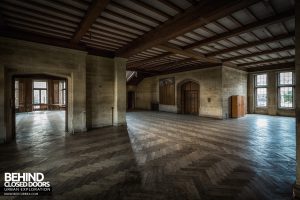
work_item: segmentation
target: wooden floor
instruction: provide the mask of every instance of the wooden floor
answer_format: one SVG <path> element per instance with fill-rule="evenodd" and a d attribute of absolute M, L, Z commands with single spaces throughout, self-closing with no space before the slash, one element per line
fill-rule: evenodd
<path fill-rule="evenodd" d="M 121 199 L 132 200 L 143 199 L 147 200 L 158 199 L 182 200 L 189 199 L 238 199 L 283 200 L 291 198 L 295 171 L 295 118 L 277 117 L 258 115 L 249 115 L 241 119 L 217 120 L 192 116 L 153 112 L 127 112 L 127 119 L 128 127 L 108 127 L 72 136 L 64 133 L 60 118 L 61 113 L 47 113 L 43 123 L 39 126 L 38 117 L 33 120 L 34 115 L 19 118 L 19 131 L 16 143 L 5 145 L 0 145 L 0 180 L 3 181 L 3 173 L 8 171 L 23 172 L 45 172 L 45 179 L 50 181 L 54 190 L 52 198 L 57 199 Z"/>

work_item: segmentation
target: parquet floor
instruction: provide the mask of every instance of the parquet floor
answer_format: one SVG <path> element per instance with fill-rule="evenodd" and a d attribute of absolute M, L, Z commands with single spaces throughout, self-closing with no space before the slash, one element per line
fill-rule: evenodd
<path fill-rule="evenodd" d="M 295 178 L 295 118 L 252 115 L 239 119 L 220 120 L 159 112 L 151 112 L 141 111 L 127 113 L 127 127 L 107 127 L 71 136 L 64 133 L 58 116 L 54 113 L 49 114 L 42 124 L 38 126 L 35 119 L 23 118 L 30 126 L 20 127 L 16 143 L 0 145 L 0 180 L 3 181 L 3 173 L 8 171 L 23 172 L 44 172 L 45 178 L 51 182 L 54 191 L 52 197 L 42 197 L 49 199 L 98 199 L 109 200 L 113 199 L 136 200 L 161 200 L 165 199 L 176 200 L 194 199 L 215 200 L 238 199 L 281 200 L 290 199 Z M 37 126 L 30 125 L 30 121 Z"/>

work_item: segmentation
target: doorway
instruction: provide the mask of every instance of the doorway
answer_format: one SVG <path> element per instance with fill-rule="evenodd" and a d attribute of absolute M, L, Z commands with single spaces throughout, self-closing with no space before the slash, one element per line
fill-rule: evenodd
<path fill-rule="evenodd" d="M 67 118 L 68 114 L 67 87 L 67 79 L 45 75 L 19 75 L 13 77 L 13 89 L 12 93 L 14 101 L 13 101 L 13 112 L 12 116 L 13 124 L 13 136 L 18 141 L 24 142 L 28 140 L 37 140 L 42 138 L 46 140 L 51 139 L 47 136 L 56 136 L 61 137 L 67 132 L 68 122 Z"/>
<path fill-rule="evenodd" d="M 181 95 L 182 101 L 181 99 L 182 104 L 181 106 L 182 108 L 182 112 L 185 114 L 199 115 L 199 84 L 196 83 L 192 81 L 187 81 L 189 82 L 184 83 L 181 88 Z"/>
<path fill-rule="evenodd" d="M 130 110 L 135 108 L 135 92 L 132 91 L 128 91 L 127 96 L 127 109 Z"/>

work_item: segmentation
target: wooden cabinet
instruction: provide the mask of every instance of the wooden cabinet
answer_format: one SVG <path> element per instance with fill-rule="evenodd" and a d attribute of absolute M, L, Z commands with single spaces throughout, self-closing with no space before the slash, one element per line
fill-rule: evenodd
<path fill-rule="evenodd" d="M 232 96 L 231 99 L 231 116 L 232 118 L 236 118 L 243 117 L 245 114 L 245 98 L 244 96 L 240 96 L 236 95 L 237 96 Z"/>

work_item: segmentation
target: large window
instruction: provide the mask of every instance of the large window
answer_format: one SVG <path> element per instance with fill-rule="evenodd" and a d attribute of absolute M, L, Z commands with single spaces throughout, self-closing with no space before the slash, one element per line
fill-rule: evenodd
<path fill-rule="evenodd" d="M 295 84 L 294 77 L 294 73 L 292 72 L 280 72 L 278 78 L 278 89 L 279 103 L 279 107 L 282 108 L 294 108 L 294 88 Z"/>
<path fill-rule="evenodd" d="M 39 109 L 41 108 L 41 104 L 46 104 L 48 103 L 47 86 L 47 82 L 45 81 L 34 81 L 33 84 L 33 99 L 34 109 Z"/>
<path fill-rule="evenodd" d="M 60 81 L 59 84 L 59 104 L 66 105 L 66 81 Z"/>
<path fill-rule="evenodd" d="M 19 100 L 20 102 L 19 97 L 19 92 L 20 94 L 19 87 L 19 82 L 17 79 L 15 82 L 15 108 L 18 109 L 19 107 Z"/>
<path fill-rule="evenodd" d="M 255 76 L 255 89 L 256 107 L 266 107 L 267 105 L 267 74 L 260 74 Z"/>

